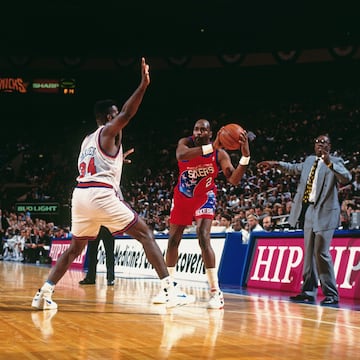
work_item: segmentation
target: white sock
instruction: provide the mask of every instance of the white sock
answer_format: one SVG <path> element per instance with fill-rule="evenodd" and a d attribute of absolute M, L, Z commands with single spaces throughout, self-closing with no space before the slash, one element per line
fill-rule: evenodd
<path fill-rule="evenodd" d="M 213 291 L 220 290 L 219 286 L 217 269 L 215 268 L 207 268 L 206 271 L 210 288 L 210 291 Z"/>
<path fill-rule="evenodd" d="M 172 277 L 168 276 L 162 279 L 161 280 L 161 284 L 162 288 L 166 288 L 167 289 L 171 287 L 173 287 L 173 282 Z"/>
<path fill-rule="evenodd" d="M 173 267 L 169 267 L 167 268 L 169 273 L 169 276 L 173 278 L 174 278 L 175 270 L 175 266 Z"/>
<path fill-rule="evenodd" d="M 46 291 L 44 292 L 50 291 L 48 292 L 53 292 L 55 287 L 55 285 L 51 285 L 50 283 L 46 281 L 42 287 L 41 290 Z"/>

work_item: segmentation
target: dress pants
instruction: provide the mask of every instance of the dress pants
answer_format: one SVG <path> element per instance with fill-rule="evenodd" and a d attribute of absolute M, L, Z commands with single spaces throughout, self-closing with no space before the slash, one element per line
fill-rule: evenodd
<path fill-rule="evenodd" d="M 95 241 L 88 241 L 88 248 L 87 252 L 88 260 L 88 271 L 86 277 L 86 279 L 94 283 L 96 278 L 97 256 L 98 248 L 100 240 L 102 240 L 105 248 L 106 259 L 107 277 L 107 282 L 115 280 L 114 267 L 114 238 L 110 232 L 106 227 L 101 226 L 99 233 Z"/>
<path fill-rule="evenodd" d="M 329 250 L 333 236 L 335 230 L 328 230 L 316 232 L 313 231 L 313 224 L 314 218 L 313 211 L 314 207 L 310 204 L 306 211 L 304 225 L 304 256 L 303 279 L 302 291 L 308 295 L 316 297 L 317 296 L 318 280 L 320 281 L 322 291 L 324 296 L 333 298 L 337 300 L 339 299 L 332 258 Z"/>

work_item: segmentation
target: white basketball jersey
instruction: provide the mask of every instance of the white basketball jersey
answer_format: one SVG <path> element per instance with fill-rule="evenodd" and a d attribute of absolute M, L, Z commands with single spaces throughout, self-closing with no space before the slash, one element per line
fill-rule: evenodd
<path fill-rule="evenodd" d="M 93 181 L 97 182 L 101 182 L 112 185 L 115 190 L 120 194 L 120 184 L 123 162 L 123 150 L 121 145 L 118 152 L 115 156 L 108 155 L 101 149 L 100 140 L 100 134 L 104 126 L 101 126 L 94 132 L 90 134 L 83 140 L 80 153 L 78 159 L 78 167 L 79 175 L 76 180 L 79 182 L 89 182 Z"/>

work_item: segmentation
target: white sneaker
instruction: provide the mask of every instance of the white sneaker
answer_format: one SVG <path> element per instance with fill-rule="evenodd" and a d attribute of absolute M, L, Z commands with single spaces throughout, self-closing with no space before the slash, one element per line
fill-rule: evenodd
<path fill-rule="evenodd" d="M 178 291 L 178 289 L 172 288 L 167 288 L 169 289 L 164 289 L 164 291 L 167 295 L 166 306 L 168 308 L 184 305 L 191 303 L 195 301 L 195 297 L 192 295 L 188 295 L 182 292 Z"/>
<path fill-rule="evenodd" d="M 223 309 L 224 307 L 224 299 L 222 291 L 218 290 L 214 291 L 211 291 L 210 294 L 210 300 L 209 300 L 207 308 L 210 309 Z"/>
<path fill-rule="evenodd" d="M 193 295 L 188 295 L 180 290 L 179 286 L 175 282 L 174 284 L 173 291 L 168 292 L 168 289 L 161 289 L 159 293 L 152 299 L 152 303 L 155 304 L 165 304 L 169 307 L 188 304 L 195 302 L 195 296 Z M 169 305 L 170 303 L 174 305 Z"/>
<path fill-rule="evenodd" d="M 32 307 L 37 309 L 50 310 L 57 309 L 57 304 L 51 299 L 53 291 L 54 291 L 54 286 L 51 285 L 47 283 L 45 283 L 42 288 L 38 290 L 38 291 L 35 295 L 32 301 Z"/>

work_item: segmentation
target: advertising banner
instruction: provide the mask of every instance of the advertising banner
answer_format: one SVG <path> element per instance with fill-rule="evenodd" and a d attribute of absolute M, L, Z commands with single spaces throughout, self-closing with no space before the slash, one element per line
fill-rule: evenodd
<path fill-rule="evenodd" d="M 56 263 L 61 254 L 69 247 L 71 242 L 67 239 L 62 239 L 64 240 L 59 239 L 61 240 L 53 240 L 51 246 L 49 256 L 51 257 L 52 261 L 52 266 Z M 74 261 L 70 267 L 72 269 L 76 269 L 83 270 L 86 256 L 87 246 L 86 246 L 82 252 Z"/>
<path fill-rule="evenodd" d="M 115 239 L 115 273 L 120 273 L 124 275 L 158 277 L 154 269 L 147 259 L 141 243 L 134 239 L 128 238 Z M 186 280 L 206 282 L 207 280 L 204 264 L 202 260 L 200 248 L 196 237 L 182 239 L 179 248 L 179 255 L 176 270 L 175 277 L 180 280 Z M 99 245 L 97 271 L 100 272 L 106 272 L 106 256 L 104 246 L 101 240 Z M 212 238 L 211 240 L 218 262 L 220 261 L 225 241 L 225 235 L 222 237 Z M 162 238 L 155 238 L 164 256 L 166 251 L 167 243 L 167 237 Z"/>
<path fill-rule="evenodd" d="M 247 279 L 247 287 L 251 287 L 282 291 L 297 292 L 301 290 L 303 262 L 304 256 L 304 247 L 302 238 L 272 237 L 264 238 L 258 237 L 256 241 Z M 334 264 L 336 279 L 340 297 L 353 298 L 360 298 L 360 238 L 346 237 L 334 237 L 330 249 Z M 319 286 L 319 294 L 321 290 Z"/>

